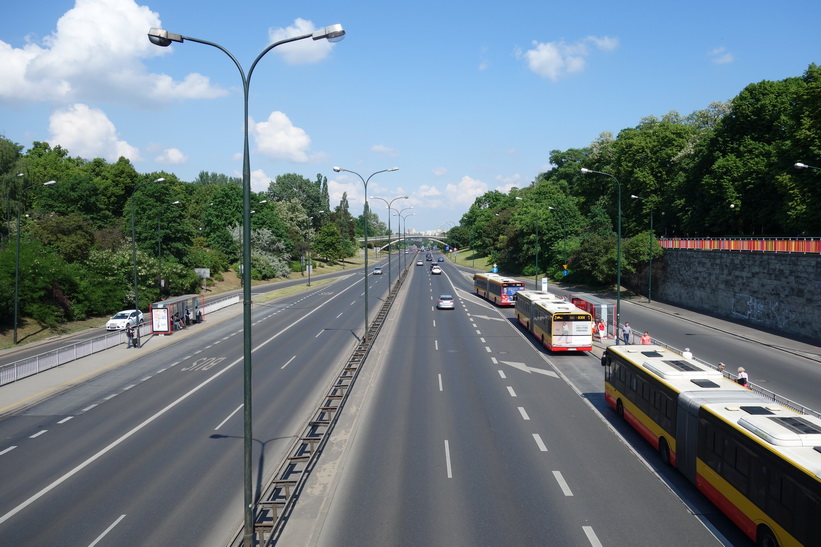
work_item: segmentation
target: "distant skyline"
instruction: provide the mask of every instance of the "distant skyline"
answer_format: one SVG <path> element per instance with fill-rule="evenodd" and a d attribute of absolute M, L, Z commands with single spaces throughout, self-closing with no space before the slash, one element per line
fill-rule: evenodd
<path fill-rule="evenodd" d="M 683 115 L 735 97 L 747 84 L 801 76 L 821 50 L 821 37 L 812 25 L 821 15 L 818 1 L 746 2 L 696 0 L 685 5 L 644 1 L 549 4 L 514 0 L 501 6 L 487 1 L 403 2 L 368 6 L 331 2 L 197 1 L 136 2 L 132 0 L 52 0 L 39 3 L 17 3 L 0 22 L 0 134 L 29 149 L 34 141 L 44 141 L 83 158 L 130 159 L 138 172 L 168 171 L 189 182 L 202 171 L 241 177 L 242 127 L 242 89 L 238 71 L 226 54 L 193 41 L 162 48 L 148 42 L 150 26 L 218 43 L 233 53 L 245 71 L 267 44 L 339 22 L 348 33 L 341 43 L 306 40 L 275 48 L 259 63 L 252 77 L 249 103 L 252 189 L 262 192 L 277 175 L 294 172 L 313 181 L 318 173 L 328 178 L 332 207 L 347 191 L 352 214 L 361 215 L 365 192 L 359 177 L 332 169 L 336 165 L 367 176 L 395 166 L 400 170 L 376 175 L 369 181 L 368 196 L 410 196 L 394 203 L 395 208 L 414 207 L 407 226 L 418 231 L 439 230 L 446 222 L 457 223 L 476 197 L 488 191 L 528 186 L 538 174 L 547 170 L 550 150 L 587 147 L 602 134 L 637 126 L 643 118 L 676 111 Z M 387 223 L 385 203 L 373 200 L 370 207 Z"/>

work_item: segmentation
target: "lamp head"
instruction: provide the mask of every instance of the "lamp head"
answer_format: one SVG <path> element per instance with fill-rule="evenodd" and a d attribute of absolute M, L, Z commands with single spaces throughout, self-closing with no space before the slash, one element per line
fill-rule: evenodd
<path fill-rule="evenodd" d="M 399 170 L 399 167 L 393 167 L 388 169 L 385 171 L 391 172 Z"/>
<path fill-rule="evenodd" d="M 335 172 L 341 172 L 343 169 L 341 167 L 335 166 L 333 168 L 334 173 Z"/>
<path fill-rule="evenodd" d="M 796 162 L 794 165 L 795 168 L 800 169 L 804 169 L 808 167 L 808 165 L 800 162 Z"/>
<path fill-rule="evenodd" d="M 53 185 L 57 183 L 56 180 L 53 180 L 43 183 L 43 186 L 49 186 Z"/>
<path fill-rule="evenodd" d="M 313 40 L 327 39 L 328 41 L 333 43 L 341 41 L 345 35 L 345 31 L 341 24 L 334 24 L 317 30 L 313 32 L 312 37 Z"/>
<path fill-rule="evenodd" d="M 153 181 L 154 182 L 165 182 L 165 178 L 158 178 Z"/>
<path fill-rule="evenodd" d="M 180 34 L 171 33 L 163 29 L 151 27 L 148 33 L 149 40 L 154 44 L 163 47 L 168 47 L 172 42 L 177 42 L 182 43 L 184 40 Z"/>
<path fill-rule="evenodd" d="M 592 173 L 592 170 L 585 168 L 581 168 L 580 171 L 583 174 L 588 174 Z"/>

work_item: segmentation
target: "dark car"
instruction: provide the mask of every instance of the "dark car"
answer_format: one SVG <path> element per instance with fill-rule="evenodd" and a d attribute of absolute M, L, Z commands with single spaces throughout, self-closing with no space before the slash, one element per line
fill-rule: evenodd
<path fill-rule="evenodd" d="M 437 258 L 437 261 L 440 262 L 444 262 L 445 258 L 441 256 Z"/>

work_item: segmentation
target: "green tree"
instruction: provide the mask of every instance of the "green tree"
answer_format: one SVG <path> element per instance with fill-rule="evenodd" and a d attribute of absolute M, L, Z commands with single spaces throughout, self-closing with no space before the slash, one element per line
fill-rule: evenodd
<path fill-rule="evenodd" d="M 320 229 L 316 236 L 312 245 L 312 249 L 315 254 L 332 263 L 342 259 L 346 256 L 346 252 L 343 237 L 334 223 L 326 223 Z"/>

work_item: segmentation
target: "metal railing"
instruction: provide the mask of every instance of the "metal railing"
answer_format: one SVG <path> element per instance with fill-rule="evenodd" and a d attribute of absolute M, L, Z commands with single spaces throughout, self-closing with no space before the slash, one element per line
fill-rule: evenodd
<path fill-rule="evenodd" d="M 92 338 L 71 343 L 63 347 L 28 357 L 0 366 L 0 386 L 8 384 L 94 354 L 126 343 L 127 339 L 124 331 L 116 331 Z M 240 299 L 239 294 L 213 301 L 205 304 L 203 312 L 205 316 L 225 307 L 238 303 Z M 139 328 L 140 338 L 152 333 L 150 323 L 144 323 Z"/>
<path fill-rule="evenodd" d="M 665 238 L 659 239 L 660 246 L 667 249 L 716 250 L 758 252 L 793 253 L 805 254 L 812 253 L 821 253 L 821 238 L 764 238 L 726 237 L 724 238 Z"/>

